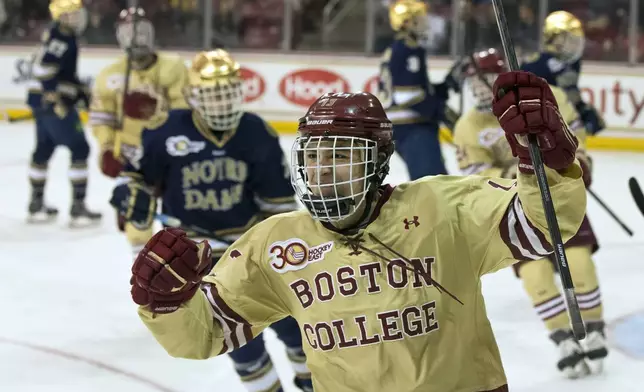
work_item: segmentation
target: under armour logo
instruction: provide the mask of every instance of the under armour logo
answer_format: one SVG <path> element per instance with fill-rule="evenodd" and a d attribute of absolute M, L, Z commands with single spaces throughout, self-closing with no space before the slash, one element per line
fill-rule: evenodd
<path fill-rule="evenodd" d="M 414 224 L 415 228 L 419 226 L 419 223 L 418 216 L 413 216 L 413 220 L 409 221 L 406 217 L 403 221 L 406 230 L 409 230 L 410 226 L 410 224 Z"/>

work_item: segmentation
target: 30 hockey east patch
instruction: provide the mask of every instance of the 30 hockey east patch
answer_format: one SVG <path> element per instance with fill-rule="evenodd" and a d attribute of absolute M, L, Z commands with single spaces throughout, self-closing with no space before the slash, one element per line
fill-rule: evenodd
<path fill-rule="evenodd" d="M 292 238 L 285 241 L 281 241 L 275 242 L 269 246 L 268 251 L 269 261 L 271 266 L 276 272 L 281 273 L 303 269 L 309 264 L 323 260 L 325 256 L 333 247 L 333 241 L 326 242 L 317 246 L 311 247 L 303 240 L 298 238 Z"/>

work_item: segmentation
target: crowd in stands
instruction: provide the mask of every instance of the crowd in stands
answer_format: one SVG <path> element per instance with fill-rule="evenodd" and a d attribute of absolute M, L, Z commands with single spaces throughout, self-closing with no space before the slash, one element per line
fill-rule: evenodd
<path fill-rule="evenodd" d="M 212 47 L 240 48 L 272 50 L 284 48 L 284 27 L 290 27 L 290 41 L 286 46 L 291 49 L 323 49 L 315 47 L 322 29 L 323 11 L 331 0 L 138 0 L 157 28 L 157 43 L 164 48 L 202 48 L 204 44 L 205 1 L 211 2 Z M 450 53 L 452 34 L 459 33 L 459 50 L 470 51 L 488 47 L 498 47 L 500 43 L 491 0 L 428 0 L 431 11 L 429 16 L 433 39 L 430 54 L 445 55 Z M 629 51 L 629 0 L 548 0 L 549 11 L 564 9 L 573 13 L 583 21 L 587 39 L 585 58 L 603 61 L 627 61 Z M 49 21 L 48 6 L 50 0 L 0 0 L 0 45 L 36 43 L 43 29 Z M 539 0 L 504 0 L 504 5 L 516 45 L 523 51 L 533 51 L 539 47 L 539 23 L 538 12 Z M 89 16 L 89 24 L 83 39 L 85 45 L 116 46 L 114 30 L 119 11 L 127 5 L 127 0 L 85 0 Z M 388 24 L 386 7 L 391 0 L 374 0 L 377 7 L 374 52 L 381 52 L 389 43 L 393 36 Z M 640 61 L 644 60 L 644 6 L 640 6 L 638 43 Z M 366 4 L 367 0 L 344 0 L 332 2 L 331 6 L 341 7 L 351 1 L 358 1 Z M 453 7 L 460 7 L 460 20 L 457 26 L 453 22 Z M 283 22 L 287 3 L 291 11 L 290 26 Z M 360 52 L 365 46 L 353 48 L 336 48 L 345 52 L 349 49 Z M 353 12 L 362 12 L 366 16 L 365 7 L 357 6 Z M 356 26 L 356 34 L 364 34 L 364 26 Z"/>

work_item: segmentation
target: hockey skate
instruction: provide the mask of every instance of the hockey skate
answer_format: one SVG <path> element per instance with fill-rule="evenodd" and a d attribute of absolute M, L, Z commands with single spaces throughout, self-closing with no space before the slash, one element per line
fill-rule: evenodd
<path fill-rule="evenodd" d="M 587 330 L 587 337 L 582 342 L 586 357 L 586 360 L 592 373 L 601 373 L 603 370 L 603 362 L 608 353 L 604 331 L 605 323 L 602 321 L 596 321 L 592 322 L 588 322 L 586 326 Z"/>
<path fill-rule="evenodd" d="M 57 217 L 58 213 L 58 209 L 46 205 L 42 199 L 32 199 L 29 205 L 28 209 L 28 213 L 27 222 L 33 224 L 48 223 L 54 221 Z"/>
<path fill-rule="evenodd" d="M 70 214 L 71 219 L 69 224 L 70 228 L 80 228 L 93 227 L 97 226 L 100 222 L 102 218 L 102 214 L 88 210 L 84 203 L 85 202 L 74 202 L 71 207 Z"/>
<path fill-rule="evenodd" d="M 550 339 L 557 345 L 560 351 L 560 358 L 557 364 L 558 369 L 568 378 L 573 379 L 584 377 L 590 374 L 590 370 L 585 360 L 585 355 L 584 350 L 575 338 L 570 330 L 559 329 L 555 331 L 550 335 Z"/>

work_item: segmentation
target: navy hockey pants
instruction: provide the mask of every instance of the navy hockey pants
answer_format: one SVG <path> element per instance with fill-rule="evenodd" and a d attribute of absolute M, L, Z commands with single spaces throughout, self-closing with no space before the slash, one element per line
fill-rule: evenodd
<path fill-rule="evenodd" d="M 410 179 L 412 181 L 425 176 L 432 175 L 447 174 L 442 155 L 439 140 L 439 129 L 438 124 L 432 123 L 425 123 L 423 124 L 414 124 L 394 125 L 393 132 L 396 152 L 400 155 L 407 167 Z"/>
<path fill-rule="evenodd" d="M 90 149 L 78 113 L 74 108 L 70 108 L 68 113 L 64 118 L 60 118 L 51 110 L 47 110 L 37 109 L 33 111 L 36 124 L 36 145 L 32 157 L 32 163 L 40 165 L 46 165 L 53 154 L 56 147 L 62 145 L 68 147 L 71 152 L 71 161 L 75 163 L 85 162 L 89 155 Z"/>

